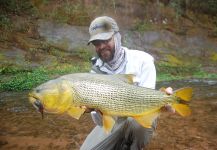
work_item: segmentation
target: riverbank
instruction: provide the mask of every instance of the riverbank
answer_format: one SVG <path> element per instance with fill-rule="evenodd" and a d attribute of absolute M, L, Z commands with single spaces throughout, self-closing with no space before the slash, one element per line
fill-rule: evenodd
<path fill-rule="evenodd" d="M 217 28 L 216 13 L 212 13 L 215 9 L 210 11 L 210 13 L 204 12 L 199 13 L 194 11 L 199 2 L 195 3 L 192 1 L 187 9 L 182 8 L 178 1 L 137 1 L 133 2 L 129 0 L 123 1 L 103 2 L 99 0 L 93 1 L 80 1 L 68 0 L 61 3 L 57 0 L 35 0 L 22 2 L 10 0 L 0 2 L 1 11 L 0 21 L 0 91 L 18 91 L 29 90 L 46 81 L 60 76 L 66 74 L 78 72 L 89 72 L 90 68 L 90 58 L 95 55 L 93 46 L 87 46 L 87 42 L 89 38 L 88 29 L 90 22 L 95 16 L 108 15 L 116 19 L 120 27 L 120 32 L 122 36 L 122 45 L 132 49 L 137 49 L 151 54 L 154 58 L 157 71 L 157 80 L 162 81 L 197 78 L 204 78 L 217 79 Z M 210 3 L 205 3 L 209 6 L 217 6 Z"/>
<path fill-rule="evenodd" d="M 77 62 L 75 66 L 71 61 L 72 64 L 58 64 L 51 67 L 40 67 L 35 69 L 29 68 L 31 69 L 24 68 L 26 69 L 20 68 L 11 67 L 3 68 L 0 72 L 0 91 L 21 91 L 30 90 L 35 87 L 47 81 L 58 77 L 66 74 L 82 72 L 89 72 L 91 66 L 90 62 L 80 61 L 82 62 Z M 167 81 L 185 79 L 217 79 L 217 74 L 213 73 L 208 73 L 204 71 L 199 67 L 193 66 L 179 67 L 181 66 L 161 66 L 157 65 L 157 81 Z"/>

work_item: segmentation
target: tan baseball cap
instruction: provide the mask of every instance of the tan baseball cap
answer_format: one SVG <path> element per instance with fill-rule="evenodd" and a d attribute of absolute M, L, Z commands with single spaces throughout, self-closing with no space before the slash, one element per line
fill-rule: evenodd
<path fill-rule="evenodd" d="M 98 17 L 94 19 L 91 23 L 89 28 L 90 38 L 88 42 L 88 44 L 93 41 L 96 40 L 107 40 L 111 38 L 114 33 L 119 31 L 119 28 L 115 20 L 110 17 L 104 16 L 100 17 Z"/>

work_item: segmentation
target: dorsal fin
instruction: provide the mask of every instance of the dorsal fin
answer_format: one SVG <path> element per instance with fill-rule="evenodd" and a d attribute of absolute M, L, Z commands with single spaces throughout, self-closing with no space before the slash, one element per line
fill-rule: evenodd
<path fill-rule="evenodd" d="M 131 84 L 135 83 L 134 82 L 135 75 L 131 74 L 116 74 L 118 75 L 113 75 L 115 76 L 121 80 L 127 83 Z"/>

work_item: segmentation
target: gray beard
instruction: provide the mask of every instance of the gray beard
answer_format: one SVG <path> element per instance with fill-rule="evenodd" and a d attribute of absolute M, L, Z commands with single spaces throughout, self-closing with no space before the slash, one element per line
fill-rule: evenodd
<path fill-rule="evenodd" d="M 126 62 L 125 59 L 125 52 L 121 45 L 121 36 L 119 32 L 118 31 L 115 35 L 114 33 L 115 50 L 114 56 L 112 60 L 106 63 L 105 62 L 105 67 L 109 69 L 110 70 L 114 71 L 118 69 L 119 67 L 123 66 L 124 62 Z"/>

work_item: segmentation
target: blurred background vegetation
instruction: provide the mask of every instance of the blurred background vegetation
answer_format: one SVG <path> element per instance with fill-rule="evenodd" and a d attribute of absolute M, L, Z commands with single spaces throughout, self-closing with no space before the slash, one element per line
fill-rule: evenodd
<path fill-rule="evenodd" d="M 94 54 L 85 47 L 81 46 L 76 48 L 74 52 L 67 52 L 60 47 L 56 47 L 50 44 L 43 38 L 38 33 L 39 20 L 44 20 L 72 26 L 82 26 L 87 27 L 92 19 L 97 16 L 106 15 L 114 17 L 118 22 L 122 29 L 139 32 L 166 30 L 179 36 L 186 35 L 196 35 L 201 29 L 205 30 L 208 37 L 215 41 L 217 37 L 217 0 L 126 0 L 114 0 L 110 1 L 102 0 L 0 0 L 0 50 L 0 77 L 0 90 L 28 90 L 43 82 L 67 73 L 80 72 L 85 72 L 89 71 L 91 65 L 89 60 Z M 210 72 L 203 69 L 201 63 L 191 63 L 187 65 L 183 63 L 179 63 L 179 60 L 173 56 L 168 56 L 169 60 L 165 62 L 161 60 L 156 62 L 158 74 L 158 80 L 171 80 L 185 78 L 217 78 L 215 70 Z M 3 53 L 15 47 L 25 53 L 25 56 L 20 56 L 21 61 L 15 64 L 6 57 Z M 28 65 L 38 62 L 34 58 L 40 58 L 43 56 L 46 58 L 51 57 L 52 62 L 47 65 L 42 64 L 34 65 Z M 154 46 L 159 47 L 167 47 L 166 43 L 159 42 Z M 217 54 L 215 51 L 211 58 L 213 62 L 217 62 Z"/>
<path fill-rule="evenodd" d="M 71 25 L 89 25 L 90 21 L 94 18 L 99 15 L 108 14 L 112 16 L 116 15 L 116 18 L 122 19 L 120 18 L 126 19 L 125 16 L 131 19 L 123 20 L 123 24 L 129 21 L 132 22 L 131 17 L 133 17 L 135 21 L 139 21 L 135 23 L 140 23 L 150 19 L 154 19 L 159 22 L 164 18 L 180 20 L 182 16 L 186 18 L 196 22 L 199 17 L 210 18 L 213 20 L 209 20 L 216 24 L 217 4 L 216 0 L 176 0 L 127 0 L 123 1 L 119 0 L 113 0 L 109 2 L 105 0 L 1 0 L 0 3 L 1 13 L 0 24 L 2 28 L 6 28 L 11 26 L 13 21 L 13 17 L 20 16 L 35 19 L 49 19 L 58 22 L 67 23 Z M 152 6 L 152 9 L 147 7 Z"/>

